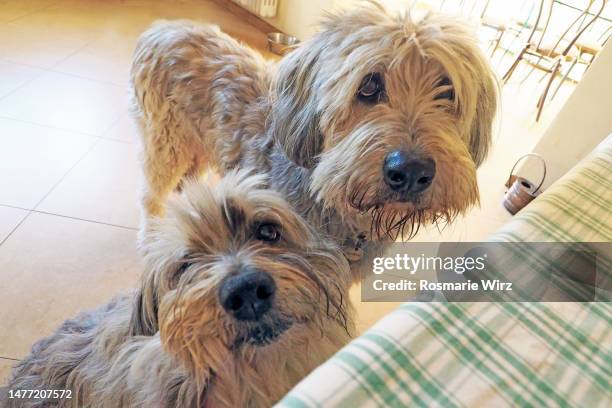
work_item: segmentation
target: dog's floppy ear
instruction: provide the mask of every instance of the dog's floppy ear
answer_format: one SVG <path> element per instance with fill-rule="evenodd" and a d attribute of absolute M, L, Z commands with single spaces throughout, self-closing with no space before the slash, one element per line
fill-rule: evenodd
<path fill-rule="evenodd" d="M 487 155 L 492 141 L 493 126 L 498 107 L 498 83 L 494 74 L 491 70 L 487 63 L 484 68 L 485 75 L 482 76 L 478 85 L 478 91 L 475 116 L 472 123 L 469 144 L 469 149 L 472 157 L 477 168 L 483 162 Z"/>
<path fill-rule="evenodd" d="M 290 160 L 303 167 L 312 167 L 316 156 L 320 153 L 322 146 L 322 136 L 319 129 L 318 122 L 316 91 L 316 73 L 319 67 L 320 43 L 313 39 L 306 44 L 296 49 L 280 61 L 272 85 L 272 114 L 271 129 L 274 140 L 283 150 Z"/>
<path fill-rule="evenodd" d="M 154 290 L 152 279 L 146 277 L 141 288 L 136 295 L 131 316 L 129 332 L 131 336 L 153 336 L 158 330 L 158 301 L 155 289 Z"/>
<path fill-rule="evenodd" d="M 498 113 L 499 83 L 488 58 L 481 49 L 473 26 L 465 21 L 439 13 L 431 13 L 422 22 L 421 32 L 436 33 L 432 48 L 444 66 L 453 84 L 459 110 L 466 121 L 462 123 L 462 132 L 465 136 L 465 141 L 473 161 L 477 167 L 485 160 L 491 145 L 495 117 Z"/>

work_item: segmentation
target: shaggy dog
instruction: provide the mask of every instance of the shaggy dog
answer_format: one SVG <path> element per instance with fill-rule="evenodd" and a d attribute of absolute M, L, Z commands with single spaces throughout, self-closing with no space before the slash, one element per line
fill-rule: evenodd
<path fill-rule="evenodd" d="M 157 23 L 139 38 L 132 68 L 132 85 L 135 108 L 144 146 L 143 162 L 146 185 L 142 203 L 147 217 L 162 215 L 165 197 L 180 185 L 182 179 L 212 168 L 222 174 L 232 168 L 249 166 L 269 175 L 269 187 L 282 193 L 311 224 L 341 244 L 355 275 L 386 242 L 414 235 L 422 223 L 449 222 L 479 201 L 475 169 L 487 155 L 497 103 L 497 82 L 470 29 L 456 20 L 433 13 L 417 19 L 407 15 L 393 15 L 374 2 L 326 17 L 321 31 L 281 60 L 276 66 L 266 63 L 261 56 L 213 27 L 185 21 Z"/>
<path fill-rule="evenodd" d="M 78 407 L 267 407 L 282 397 L 292 386 L 346 343 L 353 328 L 351 307 L 347 302 L 351 276 L 348 264 L 340 249 L 319 236 L 275 191 L 261 188 L 263 176 L 247 176 L 243 172 L 229 174 L 212 190 L 201 184 L 185 184 L 181 200 L 170 202 L 169 215 L 152 225 L 144 242 L 146 246 L 146 268 L 141 288 L 135 295 L 119 297 L 100 309 L 66 321 L 54 335 L 37 343 L 30 354 L 15 369 L 7 387 L 0 391 L 0 407 L 45 407 L 51 405 Z M 71 399 L 9 398 L 10 390 L 63 390 L 71 390 Z"/>

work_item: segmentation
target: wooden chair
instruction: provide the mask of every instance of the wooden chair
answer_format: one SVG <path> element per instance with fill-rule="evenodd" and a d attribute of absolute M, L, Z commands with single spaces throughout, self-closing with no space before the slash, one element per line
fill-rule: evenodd
<path fill-rule="evenodd" d="M 511 41 L 505 49 L 501 59 L 502 61 L 510 51 L 514 49 L 514 45 L 516 41 L 521 39 L 524 35 L 524 33 L 529 32 L 535 28 L 536 31 L 543 31 L 544 27 L 544 21 L 540 20 L 536 26 L 534 19 L 539 4 L 532 0 L 524 0 L 520 7 L 521 12 L 528 11 L 521 16 L 513 19 L 512 23 L 510 23 L 506 32 L 512 36 Z"/>
<path fill-rule="evenodd" d="M 482 26 L 495 31 L 496 35 L 492 42 L 493 47 L 490 55 L 492 58 L 498 48 L 502 38 L 504 34 L 508 28 L 507 20 L 497 16 L 487 15 L 488 8 L 490 4 L 490 0 L 487 0 L 480 15 L 480 22 Z"/>
<path fill-rule="evenodd" d="M 567 69 L 551 97 L 552 101 L 564 83 L 570 75 L 573 69 L 577 64 L 581 64 L 585 65 L 585 73 L 588 69 L 610 37 L 612 33 L 612 25 L 610 25 L 599 38 L 588 37 L 584 36 L 577 41 L 576 41 L 575 45 L 578 51 L 578 57 L 573 60 L 569 68 Z"/>
<path fill-rule="evenodd" d="M 608 0 L 601 0 L 601 5 L 595 14 L 590 12 L 597 0 L 588 0 L 588 4 L 582 11 L 563 32 L 560 36 L 546 36 L 548 31 L 554 6 L 561 3 L 557 0 L 551 0 L 549 5 L 543 30 L 539 33 L 537 29 L 543 15 L 545 0 L 541 0 L 538 11 L 536 21 L 524 47 L 520 51 L 515 60 L 503 77 L 504 84 L 508 81 L 521 61 L 526 60 L 530 57 L 535 57 L 536 61 L 531 63 L 534 69 L 539 69 L 550 75 L 543 92 L 538 101 L 536 121 L 540 118 L 549 90 L 554 80 L 559 73 L 564 62 L 571 62 L 579 56 L 575 45 L 580 37 L 601 14 Z M 540 35 L 539 40 L 535 40 L 536 34 Z M 582 19 L 582 23 L 578 24 Z"/>

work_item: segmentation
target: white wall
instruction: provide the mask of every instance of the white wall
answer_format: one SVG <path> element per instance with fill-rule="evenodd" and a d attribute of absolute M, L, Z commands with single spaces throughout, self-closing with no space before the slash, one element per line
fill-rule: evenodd
<path fill-rule="evenodd" d="M 612 132 L 612 41 L 608 41 L 604 48 L 586 73 L 534 149 L 534 152 L 543 156 L 548 166 L 548 173 L 545 188 L 558 179 L 589 153 Z M 538 174 L 538 163 L 528 163 L 518 172 L 522 174 Z"/>
<path fill-rule="evenodd" d="M 279 0 L 279 6 L 276 17 L 272 18 L 266 18 L 267 21 L 284 32 L 294 36 L 303 41 L 311 37 L 317 30 L 317 26 L 320 19 L 324 12 L 351 7 L 364 2 L 363 0 Z M 378 0 L 390 10 L 394 11 L 404 10 L 412 4 L 412 1 L 402 0 Z"/>
<path fill-rule="evenodd" d="M 265 19 L 283 32 L 294 36 L 302 40 L 308 39 L 316 31 L 319 20 L 324 11 L 332 10 L 340 0 L 280 0 L 276 17 Z"/>

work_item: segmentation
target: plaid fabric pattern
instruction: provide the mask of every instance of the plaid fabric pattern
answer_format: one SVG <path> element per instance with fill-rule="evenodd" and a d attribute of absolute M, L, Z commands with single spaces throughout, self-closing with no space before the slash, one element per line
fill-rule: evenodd
<path fill-rule="evenodd" d="M 449 407 L 503 407 L 507 406 L 542 407 L 612 407 L 612 303 L 410 303 L 402 306 L 344 348 L 295 387 L 278 405 L 282 407 L 392 407 L 396 406 Z M 587 158 L 520 213 L 491 239 L 501 241 L 560 242 L 595 242 L 612 241 L 612 136 Z M 610 259 L 604 258 L 601 262 L 610 267 Z"/>

